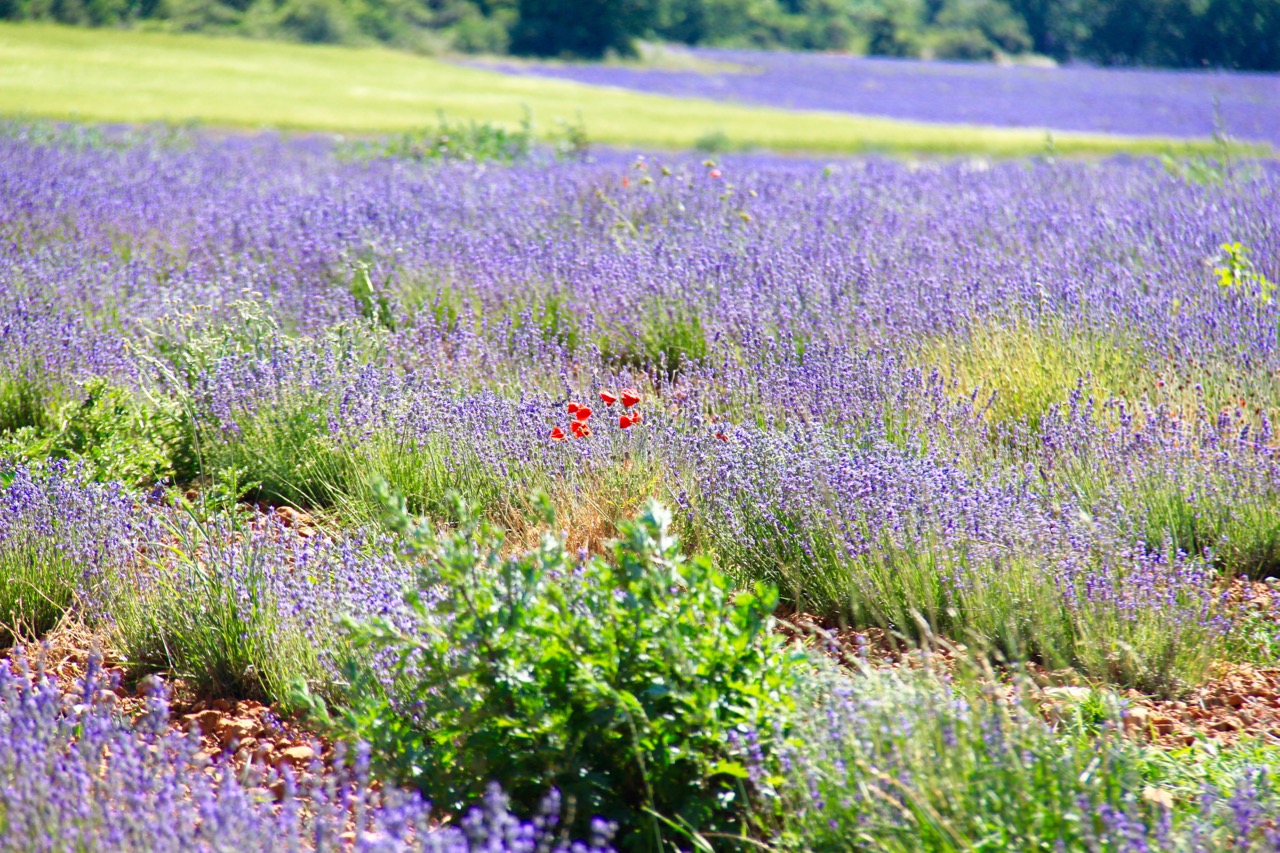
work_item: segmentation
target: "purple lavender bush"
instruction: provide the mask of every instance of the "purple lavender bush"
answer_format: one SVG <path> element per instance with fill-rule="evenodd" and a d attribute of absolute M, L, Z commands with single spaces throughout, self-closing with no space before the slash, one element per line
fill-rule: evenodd
<path fill-rule="evenodd" d="M 355 532 L 337 539 L 326 535 L 306 536 L 270 517 L 250 523 L 227 515 L 201 518 L 193 513 L 165 513 L 155 522 L 161 533 L 152 547 L 155 554 L 113 578 L 109 612 L 113 638 L 132 668 L 138 672 L 163 671 L 184 679 L 191 688 L 208 695 L 279 699 L 296 680 L 323 686 L 339 678 L 337 664 L 347 650 L 338 628 L 342 617 L 394 617 L 401 611 L 400 592 L 411 576 L 397 564 L 391 544 Z"/>
<path fill-rule="evenodd" d="M 133 498 L 120 488 L 84 482 L 81 473 L 58 461 L 45 466 L 0 468 L 0 645 L 9 646 L 17 639 L 37 639 L 53 628 L 68 610 L 100 615 L 111 585 L 132 563 L 143 533 L 133 512 Z"/>
<path fill-rule="evenodd" d="M 82 401 L 90 371 L 154 415 L 112 432 L 171 454 L 167 467 L 183 486 L 239 483 L 248 497 L 309 507 L 363 524 L 378 514 L 368 484 L 381 471 L 418 511 L 443 516 L 451 488 L 515 534 L 528 534 L 526 494 L 546 490 L 572 535 L 594 548 L 652 494 L 678 505 L 687 542 L 712 546 L 741 580 L 774 579 L 791 597 L 832 617 L 909 629 L 921 615 L 935 628 L 983 637 L 1009 653 L 1048 648 L 1089 671 L 1171 693 L 1200 678 L 1231 613 L 1217 600 L 1224 575 L 1266 575 L 1276 567 L 1275 382 L 1280 310 L 1266 284 L 1280 278 L 1274 164 L 1245 163 L 1215 184 L 1183 180 L 1150 161 L 981 163 L 852 161 L 827 165 L 765 157 L 638 159 L 509 166 L 340 160 L 326 140 L 194 136 L 184 144 L 89 144 L 56 136 L 0 138 L 0 211 L 8 228 L 0 306 L 25 318 L 0 357 Z M 645 422 L 623 429 L 614 410 L 598 404 L 590 439 L 554 442 L 551 431 L 570 427 L 565 404 L 634 386 Z M 1180 628 L 1159 636 L 1144 629 L 1156 619 Z M 1116 662 L 1113 640 L 1139 652 Z M 291 607 L 283 592 L 262 614 Z"/>
<path fill-rule="evenodd" d="M 1122 734 L 1123 712 L 1104 714 L 1101 732 L 1087 735 L 1062 707 L 1053 716 L 1064 721 L 1051 727 L 1038 705 L 1045 697 L 1034 685 L 1015 680 L 1011 686 L 993 686 L 991 680 L 944 676 L 931 671 L 879 670 L 864 666 L 859 676 L 828 672 L 809 681 L 805 713 L 798 718 L 791 745 L 772 758 L 759 751 L 757 734 L 749 733 L 740 742 L 756 785 L 775 797 L 778 846 L 803 849 L 956 850 L 979 844 L 1018 850 L 1177 851 L 1275 850 L 1280 840 L 1272 819 L 1278 805 L 1274 765 L 1245 765 L 1207 781 L 1190 767 L 1165 773 L 1158 758 Z"/>
<path fill-rule="evenodd" d="M 30 851 L 85 849 L 106 851 L 331 850 L 513 851 L 557 850 L 602 853 L 609 849 L 608 827 L 600 826 L 590 841 L 569 843 L 557 827 L 560 805 L 553 796 L 540 815 L 526 823 L 508 812 L 506 799 L 496 787 L 455 823 L 444 827 L 433 822 L 431 808 L 414 793 L 370 785 L 368 749 L 340 750 L 330 770 L 317 763 L 299 779 L 289 767 L 279 777 L 258 767 L 235 772 L 226 757 L 204 758 L 197 730 L 185 735 L 169 727 L 167 699 L 162 687 L 149 692 L 146 712 L 134 722 L 116 709 L 117 697 L 94 661 L 82 681 L 64 687 L 54 678 L 9 660 L 0 663 L 0 849 Z M 284 782 L 279 799 L 271 789 Z"/>

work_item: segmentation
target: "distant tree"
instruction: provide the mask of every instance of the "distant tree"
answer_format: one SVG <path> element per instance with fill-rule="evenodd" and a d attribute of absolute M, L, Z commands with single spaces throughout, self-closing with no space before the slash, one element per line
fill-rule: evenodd
<path fill-rule="evenodd" d="M 862 0 L 853 7 L 852 14 L 864 37 L 866 52 L 873 55 L 896 57 L 911 57 L 919 55 L 925 14 L 924 4 L 915 0 Z"/>
<path fill-rule="evenodd" d="M 997 49 L 1007 54 L 1015 54 L 1027 52 L 1033 45 L 1025 20 L 1000 0 L 945 0 L 941 5 L 932 23 L 942 29 L 975 34 L 989 45 L 993 51 Z"/>
<path fill-rule="evenodd" d="M 1190 39 L 1194 64 L 1272 71 L 1280 71 L 1280 2 L 1276 0 L 1212 0 L 1203 18 L 1203 25 L 1195 28 Z"/>
<path fill-rule="evenodd" d="M 277 27 L 282 31 L 306 43 L 340 43 L 349 40 L 356 26 L 339 0 L 289 0 L 280 10 Z"/>
<path fill-rule="evenodd" d="M 635 40 L 649 32 L 656 21 L 658 8 L 655 0 L 519 0 L 518 15 L 511 36 L 511 48 L 514 53 L 542 56 L 573 56 L 585 58 L 599 58 L 611 50 L 625 55 L 633 53 Z"/>

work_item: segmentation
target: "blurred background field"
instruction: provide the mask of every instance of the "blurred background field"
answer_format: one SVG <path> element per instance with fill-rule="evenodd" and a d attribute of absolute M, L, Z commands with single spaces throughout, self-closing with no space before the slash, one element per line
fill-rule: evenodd
<path fill-rule="evenodd" d="M 929 123 L 814 111 L 794 112 L 701 99 L 676 98 L 475 69 L 383 48 L 294 45 L 229 38 L 22 24 L 0 26 L 0 111 L 11 114 L 118 123 L 197 120 L 212 126 L 374 133 L 417 129 L 433 123 L 441 111 L 454 121 L 475 120 L 515 129 L 528 113 L 542 138 L 565 134 L 565 124 L 580 125 L 592 142 L 621 147 L 671 149 L 703 147 L 819 153 L 900 152 L 1010 156 L 1035 154 L 1202 153 L 1214 149 L 1211 141 L 1174 140 L 1185 128 L 1173 127 L 1166 138 L 1135 138 L 1054 130 L 1051 143 L 1042 127 L 1005 128 Z"/>
<path fill-rule="evenodd" d="M 487 65 L 514 73 L 544 76 L 646 92 L 792 109 L 818 110 L 940 123 L 951 122 L 1006 127 L 1045 127 L 1053 130 L 1150 136 L 1209 137 L 1220 125 L 1238 139 L 1280 144 L 1280 76 L 1273 74 L 1194 70 L 1112 68 L 1015 63 L 967 62 L 664 46 L 650 50 L 655 60 L 647 64 L 490 61 Z"/>
<path fill-rule="evenodd" d="M 483 0 L 5 0 L 0 5 L 0 20 L 45 21 L 105 28 L 122 26 L 329 44 L 382 44 L 418 53 L 500 54 L 586 59 L 635 57 L 638 41 L 705 47 L 831 52 L 888 57 L 977 61 L 1008 60 L 1150 67 L 1280 70 L 1280 7 L 1267 0 L 909 0 Z"/>

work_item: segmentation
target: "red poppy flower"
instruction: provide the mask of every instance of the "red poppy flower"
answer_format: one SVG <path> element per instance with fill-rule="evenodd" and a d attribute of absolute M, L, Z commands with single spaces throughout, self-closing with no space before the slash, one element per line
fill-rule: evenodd
<path fill-rule="evenodd" d="M 624 414 L 619 419 L 619 428 L 625 430 L 629 428 L 634 423 L 633 419 Z"/>
<path fill-rule="evenodd" d="M 550 433 L 550 439 L 557 441 L 562 441 L 566 440 L 565 432 L 557 425 Z"/>
<path fill-rule="evenodd" d="M 578 411 L 579 407 L 578 403 L 570 402 L 567 407 L 568 415 L 574 415 Z"/>
<path fill-rule="evenodd" d="M 600 398 L 605 404 L 607 406 L 611 406 L 618 400 L 614 395 L 607 391 L 602 390 L 599 394 Z"/>
<path fill-rule="evenodd" d="M 639 424 L 643 419 L 642 413 L 638 410 L 636 410 L 630 413 L 630 419 L 633 424 Z"/>
<path fill-rule="evenodd" d="M 575 421 L 584 423 L 589 419 L 592 414 L 592 409 L 586 406 L 579 406 L 574 414 Z"/>
<path fill-rule="evenodd" d="M 624 407 L 629 408 L 639 403 L 641 399 L 639 395 L 634 389 L 625 388 L 620 391 L 620 397 Z"/>
<path fill-rule="evenodd" d="M 628 177 L 624 176 L 621 181 L 623 188 L 629 187 L 630 182 Z"/>
<path fill-rule="evenodd" d="M 716 432 L 715 437 L 723 441 L 728 441 L 728 439 L 724 432 Z"/>
<path fill-rule="evenodd" d="M 721 171 L 718 169 L 711 169 L 708 176 L 712 179 L 719 179 L 721 176 Z"/>
<path fill-rule="evenodd" d="M 591 429 L 584 422 L 578 421 L 574 421 L 570 426 L 572 434 L 577 438 L 588 438 L 591 434 Z"/>

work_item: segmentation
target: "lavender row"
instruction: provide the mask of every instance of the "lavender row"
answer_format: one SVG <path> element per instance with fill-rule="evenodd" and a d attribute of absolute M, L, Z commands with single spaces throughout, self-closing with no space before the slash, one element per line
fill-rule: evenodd
<path fill-rule="evenodd" d="M 198 729 L 186 735 L 170 727 L 167 697 L 161 687 L 149 692 L 145 711 L 133 722 L 116 709 L 116 695 L 94 661 L 83 680 L 71 686 L 8 661 L 0 661 L 0 825 L 4 830 L 0 849 L 32 851 L 87 849 L 107 851 L 144 849 L 157 851 L 249 849 L 258 850 L 445 851 L 459 853 L 472 850 L 531 851 L 551 848 L 585 852 L 607 850 L 607 839 L 571 845 L 556 841 L 557 802 L 548 803 L 547 814 L 525 823 L 510 814 L 499 789 L 452 827 L 433 826 L 430 807 L 415 795 L 370 784 L 368 748 L 339 751 L 331 771 L 316 764 L 300 779 L 286 766 L 279 780 L 254 767 L 238 773 L 225 757 L 211 760 L 202 754 Z"/>
<path fill-rule="evenodd" d="M 1222 125 L 1230 135 L 1243 139 L 1279 143 L 1276 127 L 1280 97 L 1280 78 L 1273 74 L 1090 68 L 1086 66 L 1042 67 L 923 61 L 815 54 L 696 48 L 687 51 L 707 67 L 699 70 L 650 69 L 592 64 L 491 64 L 509 73 L 556 77 L 594 85 L 612 86 L 658 94 L 726 100 L 784 108 L 831 111 L 922 121 L 1177 137 L 1210 137 Z"/>
<path fill-rule="evenodd" d="M 1263 369 L 1274 359 L 1275 306 L 1220 291 L 1213 275 L 1225 242 L 1241 242 L 1256 270 L 1276 278 L 1275 167 L 1259 164 L 1225 188 L 1187 185 L 1149 163 L 1002 165 L 850 163 L 829 167 L 740 157 L 711 170 L 692 162 L 624 168 L 618 163 L 515 169 L 464 167 L 425 170 L 400 163 L 341 164 L 312 143 L 259 139 L 196 142 L 194 149 L 68 150 L 4 141 L 5 315 L 33 319 L 7 329 L 6 363 L 22 354 L 55 367 L 78 362 L 125 375 L 118 353 L 122 339 L 140 343 L 146 323 L 260 292 L 280 323 L 311 331 L 357 315 L 376 315 L 405 334 L 400 357 L 411 360 L 430 345 L 466 351 L 474 337 L 519 336 L 531 322 L 547 333 L 533 344 L 549 359 L 561 348 L 629 350 L 656 333 L 645 326 L 680 308 L 708 342 L 723 345 L 774 330 L 817 340 L 904 343 L 923 335 L 961 332 L 978 320 L 1019 314 L 1059 317 L 1072 326 L 1124 332 L 1162 361 L 1180 364 L 1191 358 L 1244 358 Z"/>
<path fill-rule="evenodd" d="M 82 458 L 110 479 L 139 442 L 169 465 L 131 466 L 186 483 L 229 476 L 257 497 L 371 521 L 370 474 L 384 473 L 417 511 L 443 512 L 451 488 L 515 528 L 534 489 L 550 492 L 577 543 L 589 547 L 654 492 L 681 506 L 689 529 L 733 557 L 735 571 L 782 580 L 789 594 L 862 619 L 905 623 L 910 609 L 959 613 L 958 630 L 992 597 L 1011 608 L 1025 588 L 1054 591 L 1033 623 L 1055 626 L 1042 645 L 1083 618 L 1117 618 L 1133 606 L 1165 607 L 1192 637 L 1222 638 L 1212 572 L 1264 574 L 1276 568 L 1278 480 L 1272 422 L 1280 408 L 1278 349 L 1276 167 L 1244 163 L 1221 184 L 1191 184 L 1150 163 L 806 163 L 742 157 L 715 164 L 642 160 L 506 168 L 342 161 L 320 140 L 192 137 L 185 147 L 151 143 L 89 148 L 16 136 L 1 141 L 3 306 L 17 321 L 0 328 L 0 410 L 13 415 L 0 454 Z M 589 439 L 553 440 L 553 429 L 574 435 L 565 404 L 634 386 L 645 421 L 630 427 L 601 405 Z M 895 577 L 909 555 L 931 591 L 885 595 L 876 578 Z M 114 384 L 124 397 L 83 397 L 90 377 Z M 883 599 L 897 610 L 865 612 L 859 602 Z M 1005 641 L 1027 641 L 1024 625 Z"/>

